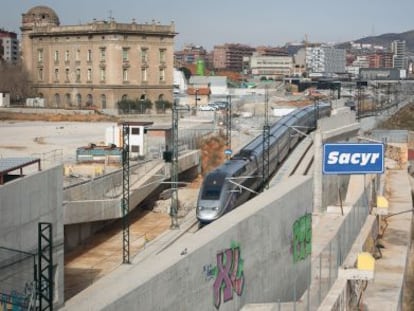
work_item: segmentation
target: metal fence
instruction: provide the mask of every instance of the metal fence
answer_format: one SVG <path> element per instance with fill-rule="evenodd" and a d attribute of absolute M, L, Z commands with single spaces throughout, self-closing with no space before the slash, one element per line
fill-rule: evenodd
<path fill-rule="evenodd" d="M 36 296 L 36 272 L 36 255 L 29 253 L 5 247 L 0 247 L 0 310 L 31 310 L 35 304 Z"/>
<path fill-rule="evenodd" d="M 309 267 L 305 276 L 300 274 L 295 275 L 295 283 L 291 291 L 292 301 L 286 302 L 280 299 L 277 304 L 277 310 L 308 310 L 317 310 L 319 306 L 328 293 L 331 287 L 338 277 L 338 270 L 343 263 L 361 229 L 369 213 L 372 196 L 376 193 L 372 190 L 378 187 L 374 182 L 367 187 L 362 195 L 349 212 L 345 214 L 336 234 L 316 258 L 308 256 L 304 264 Z M 299 292 L 304 280 L 309 285 L 303 294 Z"/>

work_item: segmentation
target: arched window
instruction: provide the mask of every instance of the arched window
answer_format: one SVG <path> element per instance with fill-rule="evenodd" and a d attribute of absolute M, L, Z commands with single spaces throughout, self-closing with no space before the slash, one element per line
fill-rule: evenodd
<path fill-rule="evenodd" d="M 72 106 L 72 102 L 70 93 L 66 93 L 65 96 L 65 100 L 66 106 L 70 106 L 68 107 Z"/>
<path fill-rule="evenodd" d="M 146 100 L 146 95 L 144 94 L 142 94 L 140 98 L 140 100 Z"/>
<path fill-rule="evenodd" d="M 161 93 L 158 97 L 159 102 L 160 101 L 164 100 L 164 95 L 162 94 Z"/>
<path fill-rule="evenodd" d="M 101 103 L 102 109 L 106 109 L 107 108 L 106 105 L 107 105 L 106 100 L 106 96 L 107 95 L 103 94 L 101 96 Z"/>
<path fill-rule="evenodd" d="M 60 107 L 60 96 L 57 92 L 54 96 L 55 98 L 55 105 L 56 107 Z"/>
<path fill-rule="evenodd" d="M 93 105 L 93 98 L 92 94 L 89 94 L 87 95 L 86 106 L 88 106 L 88 107 Z"/>
<path fill-rule="evenodd" d="M 123 101 L 128 99 L 128 95 L 127 94 L 123 94 L 125 95 L 122 95 L 122 101 Z"/>
<path fill-rule="evenodd" d="M 81 94 L 78 93 L 76 96 L 76 102 L 78 107 L 81 108 L 82 104 L 82 99 Z"/>

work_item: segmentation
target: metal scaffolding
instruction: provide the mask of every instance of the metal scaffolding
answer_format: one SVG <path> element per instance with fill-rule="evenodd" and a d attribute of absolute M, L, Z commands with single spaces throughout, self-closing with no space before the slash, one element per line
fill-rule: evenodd
<path fill-rule="evenodd" d="M 39 309 L 40 311 L 47 310 L 53 310 L 53 258 L 52 251 L 53 247 L 52 232 L 52 223 L 38 223 L 38 260 L 39 274 L 38 281 Z"/>
<path fill-rule="evenodd" d="M 122 172 L 123 180 L 122 186 L 123 192 L 122 203 L 122 207 L 123 239 L 123 263 L 130 263 L 129 256 L 130 241 L 129 222 L 129 199 L 130 183 L 130 179 L 129 150 L 129 136 L 130 130 L 129 123 L 125 122 L 122 126 L 123 140 L 122 163 Z"/>

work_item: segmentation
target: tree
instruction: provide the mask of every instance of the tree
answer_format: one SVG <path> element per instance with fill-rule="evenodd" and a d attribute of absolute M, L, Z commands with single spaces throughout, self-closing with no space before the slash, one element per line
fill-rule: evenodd
<path fill-rule="evenodd" d="M 192 75 L 190 70 L 189 69 L 185 67 L 178 68 L 180 69 L 178 70 L 182 71 L 187 81 L 190 79 L 191 75 Z"/>
<path fill-rule="evenodd" d="M 0 63 L 0 91 L 10 93 L 11 104 L 22 104 L 27 97 L 34 97 L 35 93 L 33 89 L 32 84 L 29 78 L 29 74 L 21 63 L 16 64 Z"/>

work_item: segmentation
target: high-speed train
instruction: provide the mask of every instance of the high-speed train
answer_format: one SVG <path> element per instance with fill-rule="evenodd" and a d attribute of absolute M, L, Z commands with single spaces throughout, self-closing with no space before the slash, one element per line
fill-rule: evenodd
<path fill-rule="evenodd" d="M 284 116 L 270 127 L 268 151 L 263 146 L 264 142 L 262 134 L 258 136 L 246 145 L 236 154 L 219 167 L 207 174 L 204 179 L 200 190 L 196 210 L 196 216 L 201 224 L 206 224 L 212 222 L 246 201 L 252 196 L 252 190 L 255 192 L 261 189 L 264 185 L 263 174 L 263 152 L 269 152 L 268 164 L 269 168 L 269 176 L 273 175 L 277 168 L 288 155 L 291 149 L 294 148 L 300 139 L 298 132 L 308 133 L 315 128 L 316 120 L 330 115 L 330 105 L 325 103 L 318 104 L 299 108 Z"/>

